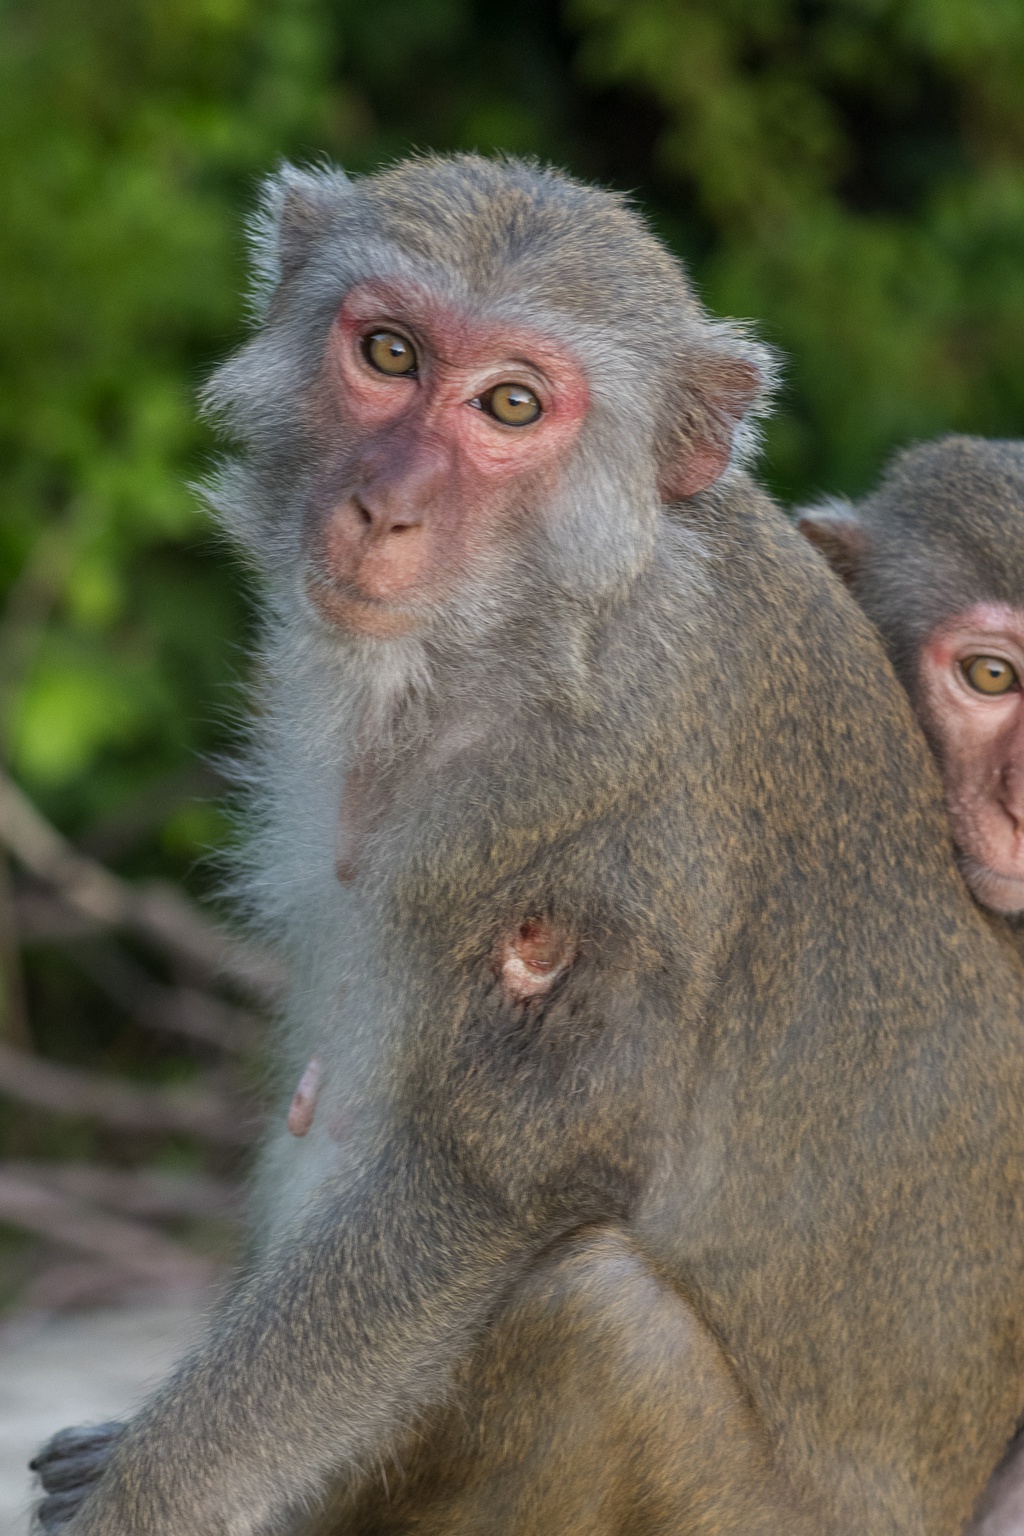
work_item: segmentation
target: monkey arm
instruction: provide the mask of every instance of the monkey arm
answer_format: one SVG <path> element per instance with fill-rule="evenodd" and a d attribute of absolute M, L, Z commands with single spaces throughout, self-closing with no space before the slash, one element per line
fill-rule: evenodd
<path fill-rule="evenodd" d="M 216 1334 L 188 1360 L 126 1430 L 101 1481 L 67 1529 L 79 1536 L 254 1531 L 317 1498 L 327 1482 L 376 1464 L 394 1432 L 446 1393 L 453 1365 L 464 1356 L 533 1243 L 505 1210 L 451 1173 L 437 1177 L 438 1155 L 429 1148 L 407 1145 L 361 1171 L 344 1190 L 325 1188 L 220 1315 Z"/>

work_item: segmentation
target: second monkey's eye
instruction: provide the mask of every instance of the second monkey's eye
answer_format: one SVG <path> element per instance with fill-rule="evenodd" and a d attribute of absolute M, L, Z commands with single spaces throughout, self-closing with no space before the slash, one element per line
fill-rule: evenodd
<path fill-rule="evenodd" d="M 533 391 L 522 385 L 507 383 L 497 385 L 473 402 L 498 421 L 508 426 L 523 426 L 531 424 L 539 418 L 542 412 L 540 401 Z"/>
<path fill-rule="evenodd" d="M 981 655 L 968 658 L 960 663 L 962 672 L 969 685 L 976 691 L 991 696 L 1003 694 L 1018 684 L 1017 673 L 1009 663 L 999 657 Z"/>
<path fill-rule="evenodd" d="M 410 375 L 416 373 L 417 361 L 415 349 L 409 341 L 398 333 L 386 330 L 380 330 L 362 337 L 362 348 L 364 357 L 377 372 L 392 376 Z"/>

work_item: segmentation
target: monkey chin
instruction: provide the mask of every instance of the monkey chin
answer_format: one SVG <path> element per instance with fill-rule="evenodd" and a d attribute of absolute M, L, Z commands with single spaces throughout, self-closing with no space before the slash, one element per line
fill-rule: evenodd
<path fill-rule="evenodd" d="M 396 638 L 409 634 L 422 626 L 422 617 L 414 609 L 362 594 L 351 589 L 325 583 L 323 579 L 311 574 L 305 579 L 305 593 L 317 612 L 332 628 L 362 637 L 383 639 Z"/>
<path fill-rule="evenodd" d="M 1024 912 L 1024 878 L 1000 873 L 981 863 L 969 855 L 961 853 L 960 864 L 962 875 L 975 898 L 985 908 L 1008 916 Z"/>

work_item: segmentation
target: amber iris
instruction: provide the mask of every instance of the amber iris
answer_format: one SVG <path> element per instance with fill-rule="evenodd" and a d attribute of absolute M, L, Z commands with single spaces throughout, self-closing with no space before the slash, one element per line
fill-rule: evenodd
<path fill-rule="evenodd" d="M 480 398 L 480 404 L 484 410 L 502 424 L 510 426 L 525 426 L 537 420 L 541 414 L 540 402 L 534 392 L 525 386 L 512 383 L 504 383 L 496 386 Z"/>
<path fill-rule="evenodd" d="M 983 655 L 968 658 L 961 663 L 961 668 L 968 683 L 974 690 L 990 696 L 1003 694 L 1018 684 L 1018 677 L 1013 667 L 1001 657 Z"/>
<path fill-rule="evenodd" d="M 372 367 L 383 374 L 394 376 L 409 375 L 416 371 L 417 361 L 415 349 L 407 339 L 397 333 L 382 329 L 363 338 L 363 354 Z"/>

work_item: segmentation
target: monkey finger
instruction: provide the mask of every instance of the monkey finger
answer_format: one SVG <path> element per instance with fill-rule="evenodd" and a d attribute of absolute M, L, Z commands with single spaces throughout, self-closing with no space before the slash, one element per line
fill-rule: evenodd
<path fill-rule="evenodd" d="M 40 1449 L 29 1463 L 29 1469 L 45 1476 L 45 1470 L 51 1463 L 85 1455 L 108 1447 L 121 1436 L 125 1427 L 122 1421 L 107 1421 L 99 1424 L 68 1427 L 54 1434 Z"/>
<path fill-rule="evenodd" d="M 37 1473 L 40 1482 L 46 1493 L 56 1493 L 89 1485 L 101 1476 L 107 1464 L 111 1446 L 105 1445 L 89 1453 L 58 1460 L 49 1463 Z"/>
<path fill-rule="evenodd" d="M 103 1473 L 113 1448 L 123 1431 L 123 1424 L 112 1421 L 98 1426 L 78 1426 L 60 1432 L 47 1443 L 30 1463 L 30 1469 L 36 1473 L 45 1493 L 49 1495 L 63 1495 L 70 1490 L 76 1490 L 79 1499 Z"/>
<path fill-rule="evenodd" d="M 84 1488 L 49 1496 L 41 1502 L 35 1512 L 36 1529 L 48 1536 L 58 1531 L 73 1519 L 90 1489 Z"/>

